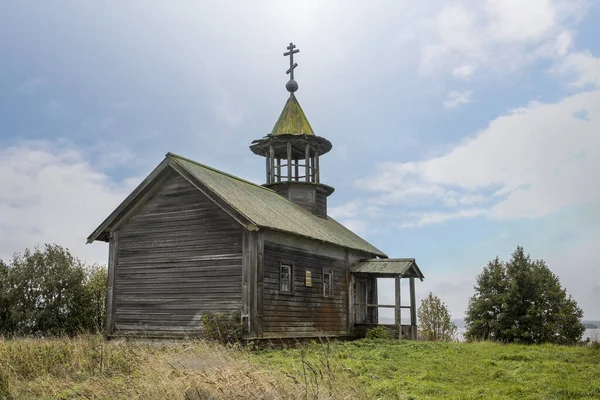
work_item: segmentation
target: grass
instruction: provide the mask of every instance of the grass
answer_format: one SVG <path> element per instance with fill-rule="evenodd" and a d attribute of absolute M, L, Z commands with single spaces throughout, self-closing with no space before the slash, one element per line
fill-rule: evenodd
<path fill-rule="evenodd" d="M 156 343 L 115 341 L 107 343 L 98 336 L 84 336 L 72 339 L 28 339 L 0 340 L 0 399 L 233 399 L 343 399 L 524 398 L 541 399 L 600 398 L 600 349 L 581 346 L 572 347 L 548 345 L 537 346 L 505 345 L 490 343 L 441 343 L 377 340 L 305 344 L 291 349 L 253 351 L 198 341 Z"/>

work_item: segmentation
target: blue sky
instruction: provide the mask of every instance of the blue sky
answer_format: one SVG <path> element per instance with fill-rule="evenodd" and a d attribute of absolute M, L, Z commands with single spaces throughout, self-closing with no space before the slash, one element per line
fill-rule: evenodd
<path fill-rule="evenodd" d="M 85 245 L 85 238 L 169 150 L 259 183 L 263 182 L 263 160 L 249 152 L 249 142 L 270 132 L 286 100 L 287 60 L 282 55 L 290 40 L 298 45 L 296 78 L 300 86 L 297 96 L 316 133 L 329 139 L 335 147 L 321 162 L 323 182 L 337 188 L 330 198 L 330 213 L 391 256 L 416 258 L 427 279 L 418 285 L 418 298 L 432 291 L 448 303 L 454 317 L 461 317 L 473 292 L 474 277 L 496 254 L 506 260 L 519 244 L 535 258 L 543 258 L 583 308 L 586 318 L 600 319 L 600 273 L 597 254 L 600 241 L 600 46 L 600 4 L 586 0 L 533 0 L 437 1 L 418 3 L 408 1 L 340 2 L 235 1 L 209 2 L 130 2 L 111 5 L 104 1 L 2 2 L 0 11 L 0 258 L 44 242 L 58 242 L 89 262 L 105 262 L 108 250 L 104 244 Z M 390 286 L 384 281 L 381 302 L 391 301 Z"/>

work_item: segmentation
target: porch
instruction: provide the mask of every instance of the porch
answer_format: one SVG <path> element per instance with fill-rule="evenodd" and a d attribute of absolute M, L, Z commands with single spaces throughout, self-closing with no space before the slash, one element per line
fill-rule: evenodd
<path fill-rule="evenodd" d="M 370 328 L 377 325 L 384 325 L 388 330 L 390 337 L 417 339 L 417 309 L 415 291 L 415 277 L 421 281 L 425 278 L 413 258 L 397 258 L 395 259 L 373 259 L 362 261 L 350 268 L 351 276 L 352 304 L 350 317 L 352 321 L 355 334 L 362 336 Z M 395 278 L 395 304 L 378 304 L 378 287 L 377 278 Z M 394 324 L 379 324 L 379 308 L 389 308 L 394 309 Z M 401 279 L 409 279 L 410 304 L 402 305 Z M 403 309 L 410 314 L 410 324 L 402 324 Z"/>

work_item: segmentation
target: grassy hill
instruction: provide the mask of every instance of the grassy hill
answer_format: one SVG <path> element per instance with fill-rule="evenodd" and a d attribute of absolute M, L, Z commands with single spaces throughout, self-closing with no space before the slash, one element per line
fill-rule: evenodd
<path fill-rule="evenodd" d="M 163 343 L 117 341 L 105 343 L 99 335 L 72 339 L 40 340 L 26 339 L 0 340 L 0 398 L 21 399 L 43 398 L 132 399 L 232 399 L 236 398 L 281 399 L 354 399 L 515 398 L 547 399 L 552 398 L 600 398 L 600 352 L 597 348 L 580 346 L 571 347 L 550 345 L 534 346 L 506 345 L 490 343 L 437 343 L 402 341 L 377 341 L 361 340 L 352 342 L 314 343 L 292 349 L 251 351 L 237 348 L 228 348 L 200 341 Z"/>

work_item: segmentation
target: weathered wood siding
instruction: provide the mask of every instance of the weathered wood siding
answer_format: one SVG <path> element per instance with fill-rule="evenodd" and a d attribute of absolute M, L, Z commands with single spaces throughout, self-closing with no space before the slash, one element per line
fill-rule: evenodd
<path fill-rule="evenodd" d="M 350 323 L 349 274 L 348 265 L 349 256 L 343 248 L 293 236 L 266 232 L 264 246 L 263 321 L 263 337 L 304 337 L 324 334 L 331 335 L 347 335 L 352 333 L 352 327 Z M 279 269 L 281 263 L 293 263 L 294 288 L 292 293 L 282 293 L 279 289 Z M 323 269 L 333 271 L 333 297 L 323 297 Z M 306 287 L 306 270 L 311 271 L 312 286 Z"/>
<path fill-rule="evenodd" d="M 242 228 L 232 218 L 180 175 L 172 175 L 156 194 L 136 211 L 134 215 L 118 231 L 118 241 L 116 252 L 114 315 L 114 334 L 176 334 L 198 332 L 201 328 L 200 318 L 203 311 L 227 312 L 237 310 L 241 307 L 242 282 Z"/>

